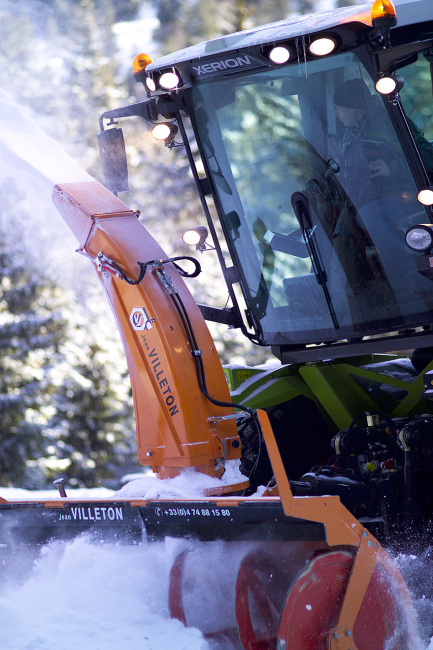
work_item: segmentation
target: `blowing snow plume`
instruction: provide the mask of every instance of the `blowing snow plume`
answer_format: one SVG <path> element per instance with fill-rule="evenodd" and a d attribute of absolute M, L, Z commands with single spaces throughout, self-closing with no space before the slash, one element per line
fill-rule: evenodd
<path fill-rule="evenodd" d="M 50 260 L 62 265 L 62 273 L 64 273 L 75 247 L 75 242 L 67 227 L 63 223 L 53 205 L 51 197 L 55 183 L 93 180 L 90 176 L 78 167 L 56 142 L 45 135 L 37 124 L 30 111 L 14 102 L 6 92 L 0 90 L 0 166 L 2 181 L 0 191 L 10 208 L 1 210 L 0 214 L 2 235 L 7 239 L 18 238 L 21 247 L 24 246 L 29 257 L 33 262 L 47 264 Z"/>

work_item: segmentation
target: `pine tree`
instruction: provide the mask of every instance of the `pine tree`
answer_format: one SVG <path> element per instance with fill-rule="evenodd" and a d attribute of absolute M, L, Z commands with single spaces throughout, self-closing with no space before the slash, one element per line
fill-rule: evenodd
<path fill-rule="evenodd" d="M 0 248 L 0 485 L 17 484 L 23 487 L 42 487 L 60 475 L 66 477 L 72 487 L 92 487 L 101 483 L 115 486 L 122 475 L 137 465 L 132 405 L 126 377 L 113 368 L 119 362 L 89 336 L 88 327 L 77 323 L 68 306 L 62 291 L 50 282 L 32 273 L 27 262 L 9 250 L 3 241 Z"/>
<path fill-rule="evenodd" d="M 124 389 L 124 383 L 119 387 L 114 380 L 115 374 L 110 366 L 113 362 L 108 352 L 95 342 L 88 344 L 88 327 L 75 325 L 74 339 L 66 339 L 61 349 L 62 362 L 55 367 L 55 373 L 60 380 L 52 401 L 55 412 L 49 423 L 48 429 L 56 442 L 52 449 L 52 467 L 48 477 L 52 479 L 60 473 L 72 487 L 93 487 L 101 483 L 116 486 L 121 476 L 137 464 L 135 439 L 133 423 L 131 397 Z"/>
<path fill-rule="evenodd" d="M 56 287 L 46 280 L 42 281 L 30 267 L 24 251 L 11 245 L 12 238 L 1 232 L 0 237 L 0 447 L 0 484 L 6 485 L 10 482 L 32 484 L 41 480 L 41 476 L 28 471 L 26 465 L 27 460 L 36 461 L 44 455 L 45 449 L 43 431 L 50 416 L 50 388 L 46 372 L 52 356 L 56 354 L 65 331 L 65 324 L 58 305 L 53 307 L 59 297 Z M 7 202 L 7 196 L 3 193 L 0 209 L 7 211 L 11 209 Z"/>
<path fill-rule="evenodd" d="M 96 138 L 99 115 L 104 111 L 121 104 L 127 97 L 128 87 L 123 78 L 117 79 L 117 72 L 120 65 L 115 38 L 112 29 L 117 14 L 115 1 L 109 0 L 76 0 L 72 9 L 70 0 L 48 0 L 36 6 L 32 3 L 12 3 L 0 4 L 0 60 L 4 62 L 0 69 L 0 84 L 17 102 L 30 108 L 45 132 L 62 144 L 63 148 L 85 169 L 97 178 L 102 178 Z M 131 0 L 128 5 L 130 13 L 135 3 Z"/>
<path fill-rule="evenodd" d="M 102 483 L 115 485 L 119 478 L 137 464 L 132 405 L 125 364 L 118 362 L 119 346 L 113 345 L 112 337 L 101 336 L 101 329 L 94 318 L 95 326 L 92 331 L 72 306 L 68 297 L 50 276 L 51 266 L 41 267 L 41 255 L 30 256 L 21 230 L 28 221 L 25 212 L 25 197 L 18 192 L 13 181 L 5 179 L 0 192 L 0 485 L 15 484 L 31 488 L 42 487 L 60 475 L 65 476 L 71 485 L 89 487 Z M 33 236 L 35 247 L 41 245 Z"/>

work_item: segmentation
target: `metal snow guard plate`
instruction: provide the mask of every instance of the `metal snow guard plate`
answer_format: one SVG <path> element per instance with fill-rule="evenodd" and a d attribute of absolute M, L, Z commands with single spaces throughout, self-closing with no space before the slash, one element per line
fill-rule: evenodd
<path fill-rule="evenodd" d="M 285 516 L 280 501 L 255 501 L 217 498 L 192 501 L 182 499 L 154 501 L 138 500 L 124 501 L 26 502 L 0 504 L 0 546 L 4 548 L 24 544 L 41 545 L 53 540 L 70 540 L 86 532 L 99 541 L 135 544 L 146 538 L 150 541 L 158 541 L 168 537 L 179 537 L 207 541 L 325 541 L 325 528 L 323 524 Z"/>
<path fill-rule="evenodd" d="M 91 533 L 102 539 L 115 542 L 136 543 L 142 541 L 143 531 L 143 524 L 138 508 L 125 501 L 69 501 L 65 500 L 60 502 L 10 502 L 0 504 L 0 546 L 7 546 L 21 544 L 44 544 L 52 540 L 66 540 L 71 539 L 83 533 Z"/>
<path fill-rule="evenodd" d="M 211 541 L 215 540 L 234 541 L 325 541 L 325 528 L 323 524 L 285 516 L 281 502 L 272 502 L 244 501 L 240 503 L 236 501 L 219 499 L 206 501 L 153 501 L 144 507 L 140 507 L 146 531 L 149 539 L 157 540 L 167 537 L 182 537 L 202 541 Z"/>

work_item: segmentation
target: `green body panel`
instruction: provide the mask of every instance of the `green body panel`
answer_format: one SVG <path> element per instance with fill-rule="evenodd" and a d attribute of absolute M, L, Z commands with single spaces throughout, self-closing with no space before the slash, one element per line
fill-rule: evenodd
<path fill-rule="evenodd" d="M 233 401 L 254 408 L 269 408 L 293 399 L 299 395 L 305 395 L 308 399 L 316 400 L 314 393 L 309 388 L 299 373 L 300 365 L 295 364 L 268 369 L 245 367 L 225 367 L 224 369 Z"/>
<path fill-rule="evenodd" d="M 367 411 L 378 412 L 389 417 L 402 417 L 427 413 L 433 413 L 433 401 L 422 399 L 424 372 L 433 367 L 433 360 L 420 375 L 413 374 L 400 378 L 385 373 L 386 364 L 402 362 L 402 357 L 395 355 L 369 355 L 336 360 L 329 360 L 317 363 L 297 364 L 267 369 L 235 366 L 224 368 L 233 401 L 254 408 L 269 408 L 289 401 L 301 395 L 313 401 L 317 406 L 332 429 L 340 430 L 348 427 L 358 416 Z M 379 369 L 365 368 L 377 363 Z"/>

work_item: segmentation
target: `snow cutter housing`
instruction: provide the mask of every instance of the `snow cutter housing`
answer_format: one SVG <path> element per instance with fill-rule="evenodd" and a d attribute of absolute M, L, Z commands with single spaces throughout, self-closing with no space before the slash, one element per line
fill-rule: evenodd
<path fill-rule="evenodd" d="M 200 270 L 195 258 L 168 257 L 126 205 L 97 182 L 57 185 L 53 200 L 79 241 L 79 251 L 92 260 L 114 313 L 123 340 L 134 395 L 139 460 L 167 481 L 180 474 L 206 477 L 200 497 L 155 499 L 143 494 L 100 501 L 1 502 L 0 544 L 10 552 L 55 538 L 70 538 L 82 532 L 131 544 L 177 537 L 179 550 L 172 565 L 168 598 L 171 616 L 199 628 L 219 645 L 254 650 L 267 648 L 373 650 L 413 648 L 417 631 L 406 584 L 381 545 L 402 544 L 401 535 L 420 544 L 433 519 L 433 440 L 431 311 L 433 304 L 433 148 L 422 132 L 433 139 L 432 101 L 433 11 L 430 0 L 392 2 L 376 0 L 373 6 L 349 8 L 268 25 L 189 48 L 151 63 L 144 55 L 135 60 L 135 76 L 149 92 L 145 101 L 103 113 L 99 141 L 107 183 L 115 194 L 127 188 L 126 155 L 117 120 L 135 115 L 150 123 L 169 148 L 182 138 L 232 305 L 223 309 L 195 304 L 180 276 Z M 271 369 L 226 367 L 230 393 L 204 318 L 239 328 L 253 343 L 269 347 L 283 364 Z M 207 204 L 213 200 L 230 258 L 225 257 Z M 386 352 L 417 349 L 411 358 Z M 270 483 L 262 496 L 254 493 L 258 485 Z M 188 135 L 194 135 L 198 153 L 192 151 Z"/>

